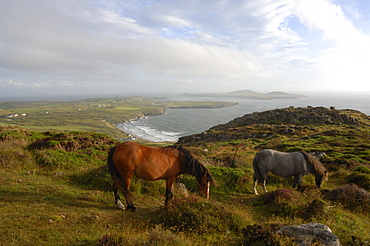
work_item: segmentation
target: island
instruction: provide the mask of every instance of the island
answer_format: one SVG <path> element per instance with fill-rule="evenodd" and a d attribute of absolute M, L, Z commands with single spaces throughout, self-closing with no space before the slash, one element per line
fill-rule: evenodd
<path fill-rule="evenodd" d="M 292 94 L 279 91 L 275 91 L 267 93 L 261 93 L 245 89 L 247 90 L 241 90 L 233 91 L 226 93 L 209 93 L 193 94 L 187 93 L 181 94 L 178 96 L 187 97 L 213 97 L 234 98 L 242 98 L 251 99 L 261 100 L 282 99 L 297 99 L 306 97 L 308 96 L 297 94 Z"/>

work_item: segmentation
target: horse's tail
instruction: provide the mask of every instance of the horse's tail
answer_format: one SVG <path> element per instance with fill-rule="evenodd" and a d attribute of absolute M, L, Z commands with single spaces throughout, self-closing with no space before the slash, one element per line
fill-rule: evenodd
<path fill-rule="evenodd" d="M 262 177 L 259 167 L 259 152 L 254 156 L 253 161 L 254 177 L 254 181 L 262 182 L 260 181 L 262 181 Z"/>
<path fill-rule="evenodd" d="M 115 147 L 112 147 L 109 152 L 107 160 L 108 170 L 113 180 L 118 183 L 119 186 L 126 191 L 126 193 L 130 196 L 132 196 L 131 192 L 128 190 L 126 185 L 121 175 L 118 170 L 113 161 L 113 156 L 115 149 Z"/>

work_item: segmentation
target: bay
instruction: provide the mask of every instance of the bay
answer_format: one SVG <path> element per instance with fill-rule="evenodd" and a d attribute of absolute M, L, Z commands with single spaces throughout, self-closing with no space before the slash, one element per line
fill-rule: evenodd
<path fill-rule="evenodd" d="M 290 106 L 299 107 L 304 107 L 311 106 L 316 107 L 320 106 L 328 108 L 332 106 L 338 109 L 353 109 L 358 110 L 370 116 L 370 95 L 365 93 L 321 93 L 319 94 L 311 94 L 304 98 L 296 99 L 284 99 L 264 100 L 225 98 L 182 98 L 178 97 L 168 98 L 169 101 L 174 100 L 195 100 L 224 101 L 238 102 L 239 105 L 225 108 L 207 109 L 168 109 L 164 115 L 151 116 L 142 119 L 124 123 L 117 126 L 121 130 L 133 136 L 154 142 L 176 141 L 181 137 L 203 132 L 216 125 L 225 123 L 249 113 L 258 112 L 280 108 L 285 108 Z"/>

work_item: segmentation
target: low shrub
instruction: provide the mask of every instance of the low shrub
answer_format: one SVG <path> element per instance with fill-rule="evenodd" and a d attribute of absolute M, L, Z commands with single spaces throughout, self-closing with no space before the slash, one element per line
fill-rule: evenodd
<path fill-rule="evenodd" d="M 70 180 L 76 184 L 83 186 L 90 189 L 95 189 L 99 190 L 108 191 L 112 190 L 113 181 L 106 165 L 101 166 L 101 167 L 84 171 L 79 171 L 69 175 Z M 155 196 L 158 195 L 165 196 L 165 182 L 162 180 L 154 181 L 147 181 L 139 179 L 134 176 L 130 185 L 130 191 L 134 194 L 138 195 L 142 194 Z"/>
<path fill-rule="evenodd" d="M 87 188 L 93 189 L 104 190 L 111 190 L 112 188 L 112 183 L 113 185 L 112 179 L 108 171 L 107 166 L 103 166 L 98 168 L 81 172 L 77 172 L 70 175 L 69 174 L 69 178 L 73 183 L 81 185 Z"/>
<path fill-rule="evenodd" d="M 324 197 L 332 201 L 339 202 L 342 206 L 355 212 L 360 212 L 369 213 L 370 209 L 370 193 L 354 184 L 347 184 L 347 185 L 334 189 L 326 194 Z"/>
<path fill-rule="evenodd" d="M 238 217 L 227 209 L 219 204 L 212 201 L 190 196 L 186 198 L 176 199 L 172 200 L 169 206 L 162 207 L 158 214 L 159 222 L 163 224 L 165 227 L 174 231 L 193 232 L 200 234 L 215 233 L 215 232 L 224 233 L 228 231 L 239 231 L 242 223 Z"/>
<path fill-rule="evenodd" d="M 57 169 L 64 170 L 77 170 L 80 168 L 84 168 L 96 166 L 101 166 L 105 163 L 89 155 L 71 152 L 67 152 L 62 150 L 54 150 L 48 149 L 50 150 L 43 150 L 35 152 L 36 162 L 39 166 L 53 170 Z"/>
<path fill-rule="evenodd" d="M 298 207 L 301 203 L 300 198 L 299 200 L 299 195 L 295 193 L 291 190 L 274 190 L 276 191 L 269 192 L 261 196 L 262 201 L 265 205 L 269 206 L 269 211 L 274 214 L 279 216 L 286 217 L 294 217 L 296 211 L 297 211 Z"/>
<path fill-rule="evenodd" d="M 165 181 L 163 180 L 152 181 L 148 181 L 137 178 L 134 176 L 131 183 L 130 187 L 130 191 L 136 194 L 148 195 L 164 197 L 166 188 L 165 187 Z M 174 191 L 174 196 L 178 196 L 177 195 Z"/>
<path fill-rule="evenodd" d="M 120 235 L 119 237 L 117 234 L 110 233 L 112 234 L 107 234 L 103 235 L 99 240 L 98 238 L 98 243 L 95 245 L 100 246 L 117 246 L 122 245 L 123 241 L 123 239 Z"/>
<path fill-rule="evenodd" d="M 297 200 L 298 198 L 296 194 L 294 194 L 292 190 L 284 190 L 280 189 L 278 190 L 272 191 L 267 193 L 262 196 L 262 199 L 266 205 L 277 205 L 282 202 L 287 201 Z"/>
<path fill-rule="evenodd" d="M 211 173 L 218 185 L 217 187 L 211 187 L 211 193 L 216 192 L 228 192 L 226 193 L 235 192 L 242 192 L 249 191 L 252 183 L 252 171 L 248 169 L 244 170 L 237 168 L 212 167 L 209 167 Z M 189 175 L 183 175 L 179 178 L 179 182 L 184 183 L 187 188 L 192 192 L 197 192 L 196 182 L 194 177 Z"/>
<path fill-rule="evenodd" d="M 0 146 L 0 168 L 9 168 L 13 169 L 19 167 L 23 167 L 34 164 L 33 163 L 33 158 L 31 154 L 27 151 L 22 148 L 17 147 L 11 148 L 4 147 Z"/>
<path fill-rule="evenodd" d="M 111 148 L 109 147 L 118 143 L 118 141 L 111 138 L 106 135 L 98 133 L 92 132 L 59 132 L 57 133 L 49 133 L 46 138 L 42 138 L 38 139 L 29 145 L 29 149 L 35 150 L 36 149 L 40 150 L 45 149 L 57 149 L 65 151 L 70 152 L 78 151 L 91 148 L 98 148 L 107 151 Z"/>
<path fill-rule="evenodd" d="M 291 187 L 293 182 L 293 178 L 291 177 L 281 177 L 274 175 L 270 173 L 269 172 L 266 180 L 266 184 L 268 185 L 285 186 L 289 186 Z"/>
<path fill-rule="evenodd" d="M 354 171 L 356 172 L 370 174 L 370 168 L 369 168 L 365 166 L 359 166 L 355 168 Z"/>
<path fill-rule="evenodd" d="M 159 224 L 157 226 L 144 235 L 134 234 L 136 235 L 121 233 L 123 234 L 112 233 L 103 235 L 102 237 L 98 239 L 97 246 L 117 246 L 124 245 L 128 246 L 149 245 L 155 245 L 172 246 L 191 245 L 182 238 L 175 234 L 169 231 L 164 229 Z"/>
<path fill-rule="evenodd" d="M 283 227 L 287 225 L 285 224 L 274 224 L 258 223 L 260 224 L 249 225 L 242 229 L 242 232 L 244 236 L 244 240 L 243 245 L 258 246 L 265 246 L 286 245 L 296 245 L 289 238 L 289 240 L 281 238 L 277 233 L 278 230 Z"/>
<path fill-rule="evenodd" d="M 244 170 L 237 168 L 210 167 L 210 171 L 216 181 L 217 181 L 218 185 L 217 187 L 213 187 L 212 191 L 213 190 L 216 192 L 242 192 L 250 190 L 250 185 L 252 182 L 252 171 L 248 169 Z"/>
<path fill-rule="evenodd" d="M 356 173 L 353 173 L 347 177 L 347 183 L 351 183 L 355 184 L 368 191 L 370 191 L 370 175 L 368 174 L 363 173 L 359 173 L 355 172 Z"/>
<path fill-rule="evenodd" d="M 312 220 L 314 218 L 320 219 L 325 218 L 328 216 L 327 211 L 325 208 L 326 202 L 320 199 L 314 199 L 314 200 L 301 208 L 298 212 L 298 216 L 306 221 Z"/>

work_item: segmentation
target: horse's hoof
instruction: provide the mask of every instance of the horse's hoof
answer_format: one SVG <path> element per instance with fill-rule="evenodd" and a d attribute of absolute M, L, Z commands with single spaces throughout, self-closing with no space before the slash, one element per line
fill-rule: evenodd
<path fill-rule="evenodd" d="M 121 210 L 125 210 L 125 206 L 123 205 L 121 201 L 118 201 L 116 204 L 117 208 Z"/>

